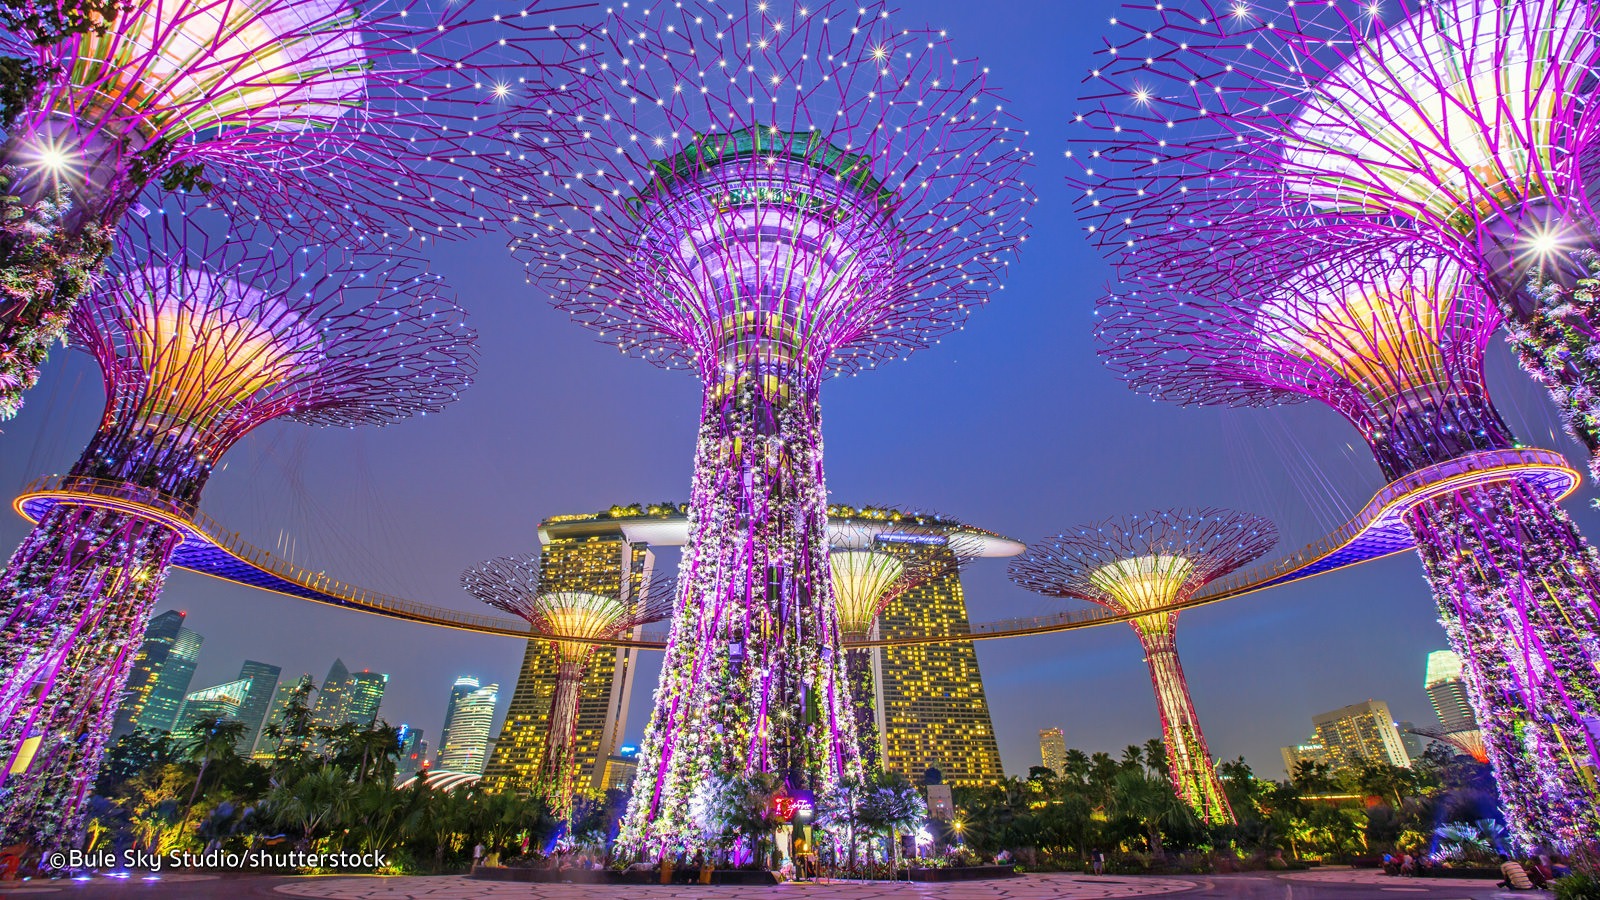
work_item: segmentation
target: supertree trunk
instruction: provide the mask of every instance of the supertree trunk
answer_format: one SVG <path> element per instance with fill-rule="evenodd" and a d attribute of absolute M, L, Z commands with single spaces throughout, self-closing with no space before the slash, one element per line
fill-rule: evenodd
<path fill-rule="evenodd" d="M 850 694 L 849 698 L 862 770 L 868 774 L 881 770 L 882 763 L 880 743 L 882 739 L 877 722 L 877 686 L 875 677 L 873 657 L 877 648 L 855 648 L 844 650 L 845 662 Z"/>
<path fill-rule="evenodd" d="M 1568 517 L 1553 502 L 1518 482 L 1467 489 L 1421 505 L 1408 517 L 1450 641 L 1466 666 L 1466 681 L 1513 833 L 1523 846 L 1554 845 L 1568 848 L 1600 837 L 1600 794 L 1595 783 L 1600 761 L 1596 735 L 1586 723 L 1600 722 L 1600 578 L 1600 555 L 1581 537 Z"/>
<path fill-rule="evenodd" d="M 1236 822 L 1204 739 L 1175 646 L 1175 636 L 1169 625 L 1151 630 L 1136 624 L 1152 679 L 1161 720 L 1169 774 L 1175 793 L 1196 812 L 1202 821 L 1215 824 Z"/>
<path fill-rule="evenodd" d="M 0 603 L 5 617 L 0 652 L 6 692 L 0 711 L 0 836 L 8 843 L 27 841 L 47 851 L 74 846 L 82 826 L 83 806 L 103 756 L 132 660 L 162 586 L 179 533 L 152 520 L 90 506 L 58 506 L 49 512 L 14 554 L 0 584 Z"/>
<path fill-rule="evenodd" d="M 591 649 L 577 645 L 562 644 L 556 649 L 560 656 L 552 695 L 547 734 L 539 771 L 538 783 L 542 786 L 554 816 L 563 819 L 571 814 L 575 775 L 575 739 L 582 684 Z"/>
<path fill-rule="evenodd" d="M 776 774 L 794 788 L 823 792 L 845 773 L 859 774 L 860 762 L 830 581 L 817 381 L 746 371 L 709 381 L 698 439 L 687 543 L 680 572 L 679 598 L 652 718 L 641 749 L 638 780 L 620 838 L 625 849 L 656 855 L 703 846 L 704 838 L 689 809 L 697 789 L 715 779 L 756 771 Z"/>

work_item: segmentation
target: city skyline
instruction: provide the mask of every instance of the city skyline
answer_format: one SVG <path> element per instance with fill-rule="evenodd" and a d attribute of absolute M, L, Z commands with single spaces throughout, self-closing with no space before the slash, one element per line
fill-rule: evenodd
<path fill-rule="evenodd" d="M 1088 353 L 1089 300 L 1106 271 L 1083 244 L 1056 173 L 1046 170 L 1035 237 L 1008 288 L 959 340 L 838 391 L 828 387 L 829 486 L 837 496 L 909 497 L 1029 540 L 1050 532 L 1053 524 L 1166 501 L 1231 503 L 1282 521 L 1292 548 L 1327 531 L 1380 485 L 1375 469 L 1350 451 L 1336 421 L 1311 409 L 1269 414 L 1194 412 L 1156 407 L 1119 387 Z M 682 465 L 692 441 L 692 384 L 624 362 L 529 297 L 494 301 L 489 284 L 515 284 L 516 268 L 485 244 L 440 253 L 463 288 L 485 287 L 473 312 L 485 326 L 486 372 L 458 410 L 378 436 L 292 434 L 280 428 L 240 447 L 211 490 L 206 511 L 267 547 L 281 534 L 297 559 L 356 582 L 467 610 L 473 604 L 453 590 L 453 575 L 484 553 L 532 549 L 534 522 L 547 512 L 595 507 L 619 496 L 683 497 L 689 485 Z M 1184 620 L 1192 690 L 1208 708 L 1207 737 L 1216 755 L 1246 755 L 1261 773 L 1277 772 L 1276 747 L 1303 737 L 1305 713 L 1369 695 L 1388 698 L 1398 719 L 1431 721 L 1431 708 L 1418 683 L 1419 657 L 1443 643 L 1415 560 L 1401 558 L 1199 611 Z M 519 668 L 521 642 L 443 632 L 344 613 L 174 572 L 162 610 L 184 608 L 212 623 L 194 684 L 221 684 L 244 659 L 270 659 L 288 671 L 321 671 L 332 657 L 345 653 L 396 675 L 381 715 L 437 732 L 439 687 L 467 668 L 508 686 Z M 1154 736 L 1140 701 L 1148 688 L 1130 635 L 1102 630 L 977 645 L 1007 773 L 1025 773 L 1039 727 L 1056 720 L 1074 722 L 1074 746 L 1110 750 Z M 1055 152 L 1072 104 L 1029 85 L 1030 76 L 1080 77 L 1096 35 L 1069 35 L 1055 62 L 1036 52 L 1048 27 L 1017 29 L 1016 15 L 930 2 L 913 11 L 949 28 L 958 45 L 992 60 L 1042 151 Z M 53 372 L 3 438 L 9 445 L 0 473 L 13 491 L 34 476 L 66 468 L 100 401 L 83 359 L 58 351 Z M 977 385 L 1036 379 L 1040 371 L 1054 384 L 1084 386 L 1077 396 L 1049 398 L 1050 417 L 1079 423 L 1029 425 L 1002 451 L 985 449 L 978 467 L 955 461 L 937 436 L 990 433 L 1039 399 L 992 397 Z M 1568 441 L 1553 439 L 1549 403 L 1497 354 L 1490 369 L 1517 432 L 1583 460 Z M 1003 566 L 978 565 L 966 592 L 974 621 L 1049 611 L 1004 584 Z M 1099 436 L 1087 425 L 1109 415 L 1141 433 L 1163 433 L 1166 451 Z M 584 390 L 507 395 L 582 368 Z M 1029 474 L 1062 470 L 1058 457 L 1070 443 L 1074 467 L 1100 467 L 1105 479 Z M 1588 534 L 1600 533 L 1584 487 L 1570 505 Z M 1062 270 L 1085 272 L 1081 295 L 1055 296 Z M 1033 13 L 1060 34 L 1076 16 L 1048 9 Z M 646 718 L 637 690 L 627 740 L 636 742 Z M 443 446 L 460 450 L 447 479 L 434 476 Z M 646 653 L 638 678 L 653 686 L 658 655 Z M 1277 462 L 1271 447 L 1308 456 L 1312 464 Z M 9 516 L 0 531 L 13 544 L 26 530 Z M 1371 667 L 1349 649 L 1370 639 Z M 1212 484 L 1193 477 L 1228 460 Z M 1311 487 L 1324 479 L 1336 486 L 1336 500 Z M 1124 716 L 1106 708 L 1122 698 L 1135 709 Z M 911 417 L 923 413 L 939 424 L 913 428 Z M 618 410 L 615 423 L 594 414 L 595 406 Z M 979 393 L 993 404 L 949 403 Z M 303 480 L 282 470 L 307 465 Z"/>

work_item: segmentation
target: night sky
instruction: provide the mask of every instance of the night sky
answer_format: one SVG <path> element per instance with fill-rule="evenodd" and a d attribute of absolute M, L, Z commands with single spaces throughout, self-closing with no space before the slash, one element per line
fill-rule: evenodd
<path fill-rule="evenodd" d="M 1381 487 L 1380 474 L 1353 429 L 1333 412 L 1310 404 L 1259 411 L 1184 409 L 1155 403 L 1129 391 L 1097 362 L 1092 345 L 1093 304 L 1109 275 L 1073 217 L 1062 155 L 1080 81 L 1117 5 L 1107 0 L 907 0 L 900 19 L 949 29 L 957 54 L 984 59 L 1032 138 L 1039 200 L 1029 241 L 1006 289 L 941 346 L 860 377 L 833 381 L 822 391 L 829 485 L 835 503 L 903 505 L 938 511 L 1027 542 L 1099 518 L 1158 507 L 1217 505 L 1268 515 L 1279 524 L 1286 553 L 1331 531 Z M 246 539 L 344 581 L 430 603 L 475 609 L 457 584 L 460 570 L 484 558 L 533 548 L 539 519 L 635 502 L 686 499 L 700 394 L 694 377 L 619 356 L 546 304 L 496 238 L 442 246 L 433 255 L 482 334 L 481 377 L 452 409 L 384 429 L 314 429 L 290 423 L 264 426 L 234 449 L 207 488 L 202 508 Z M 1313 714 L 1371 698 L 1386 700 L 1398 719 L 1436 725 L 1422 686 L 1425 654 L 1446 645 L 1418 561 L 1410 553 L 1188 613 L 1180 619 L 1179 646 L 1210 748 L 1221 757 L 1245 756 L 1259 774 L 1282 777 L 1278 747 L 1306 739 Z M 380 715 L 421 729 L 435 746 L 450 685 L 461 673 L 500 683 L 503 715 L 522 655 L 521 642 L 401 623 L 315 605 L 174 571 L 159 609 L 183 609 L 205 642 L 193 688 L 231 680 L 246 657 L 323 678 L 334 658 L 392 676 Z M 1160 734 L 1151 688 L 1132 629 L 1117 626 L 976 645 L 1006 770 L 1017 776 L 1039 762 L 1037 729 L 1062 726 L 1069 746 L 1114 752 Z M 66 472 L 92 432 L 103 402 L 98 372 L 87 355 L 58 350 L 23 413 L 0 434 L 0 487 L 10 496 L 37 475 Z M 1496 345 L 1490 363 L 1491 383 L 1506 419 L 1526 442 L 1583 456 L 1559 430 L 1552 405 Z M 1064 605 L 1011 586 L 1002 561 L 989 560 L 967 570 L 968 603 L 973 621 L 1053 612 Z M 626 731 L 631 742 L 643 734 L 660 656 L 647 653 Z M 1595 492 L 1587 483 L 1569 503 L 1587 534 L 1600 535 L 1600 517 L 1585 508 Z M 10 514 L 0 519 L 0 546 L 15 547 L 27 525 Z"/>

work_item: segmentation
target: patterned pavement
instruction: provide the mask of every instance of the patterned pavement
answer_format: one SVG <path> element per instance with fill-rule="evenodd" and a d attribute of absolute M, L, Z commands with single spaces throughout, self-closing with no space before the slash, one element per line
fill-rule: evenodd
<path fill-rule="evenodd" d="M 1389 889 L 1426 886 L 1435 887 L 1458 884 L 1466 888 L 1477 889 L 1497 884 L 1497 879 L 1450 879 L 1426 878 L 1403 878 L 1386 875 L 1379 869 L 1358 869 L 1338 867 L 1329 867 L 1300 872 L 1282 873 L 1280 877 L 1296 881 L 1330 884 L 1374 886 Z"/>
<path fill-rule="evenodd" d="M 843 882 L 824 884 L 803 883 L 764 887 L 717 886 L 559 885 L 478 881 L 463 877 L 325 878 L 279 885 L 274 889 L 281 894 L 325 900 L 565 900 L 705 900 L 709 898 L 765 898 L 769 900 L 997 900 L 1114 900 L 1176 893 L 1201 887 L 1198 882 L 1172 878 L 1127 878 L 1053 874 L 966 883 L 907 884 Z"/>

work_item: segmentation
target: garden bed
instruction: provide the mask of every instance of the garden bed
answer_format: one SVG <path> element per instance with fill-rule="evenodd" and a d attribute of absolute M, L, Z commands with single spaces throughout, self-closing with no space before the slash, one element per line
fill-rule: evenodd
<path fill-rule="evenodd" d="M 1006 865 L 985 865 L 983 866 L 962 866 L 931 868 L 910 868 L 910 880 L 918 882 L 942 882 L 995 879 L 1018 876 L 1014 866 Z"/>
<path fill-rule="evenodd" d="M 614 872 L 608 869 L 511 867 L 496 867 L 480 866 L 470 877 L 483 880 L 537 883 L 612 884 L 660 884 L 660 870 Z M 781 882 L 771 870 L 728 869 L 712 871 L 711 885 L 775 885 Z M 698 872 L 690 872 L 690 880 L 685 882 L 686 871 L 680 869 L 673 872 L 673 884 L 698 884 Z"/>

